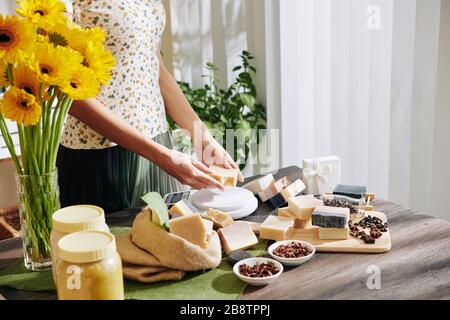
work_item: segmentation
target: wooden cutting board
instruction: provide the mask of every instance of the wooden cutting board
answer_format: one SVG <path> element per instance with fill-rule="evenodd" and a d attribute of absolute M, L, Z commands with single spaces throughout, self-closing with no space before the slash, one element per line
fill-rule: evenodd
<path fill-rule="evenodd" d="M 299 240 L 309 242 L 315 246 L 317 252 L 342 253 L 384 253 L 391 250 L 392 245 L 389 231 L 383 234 L 381 238 L 377 239 L 375 244 L 366 244 L 361 240 L 350 236 L 348 240 L 320 240 L 318 236 L 318 228 L 312 227 L 314 230 L 307 235 L 303 235 L 299 236 L 295 229 L 291 229 L 288 236 L 287 236 L 289 240 Z M 387 218 L 385 214 L 381 212 L 374 211 L 369 213 L 372 216 L 377 217 L 387 223 Z"/>

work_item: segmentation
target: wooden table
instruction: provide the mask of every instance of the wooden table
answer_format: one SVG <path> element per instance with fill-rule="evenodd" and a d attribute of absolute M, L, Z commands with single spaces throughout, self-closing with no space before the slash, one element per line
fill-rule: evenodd
<path fill-rule="evenodd" d="M 393 247 L 389 253 L 376 255 L 362 254 L 317 254 L 309 263 L 297 268 L 287 268 L 277 283 L 261 288 L 248 286 L 242 299 L 247 300 L 288 299 L 450 299 L 450 223 L 386 201 L 379 200 L 375 202 L 376 210 L 387 213 L 390 224 Z M 21 256 L 21 240 L 15 239 L 0 243 L 0 270 L 4 269 Z M 55 293 L 25 292 L 6 288 L 0 288 L 0 293 L 7 299 L 55 299 Z M 130 210 L 110 215 L 107 220 L 110 225 L 129 226 L 138 210 Z M 254 215 L 247 219 L 251 221 L 262 222 L 271 211 L 270 206 L 262 204 Z M 380 289 L 368 289 L 367 282 L 372 273 L 367 272 L 371 270 L 380 270 Z M 300 176 L 300 168 L 290 167 L 279 171 L 275 176 L 280 177 L 287 175 L 292 179 Z"/>

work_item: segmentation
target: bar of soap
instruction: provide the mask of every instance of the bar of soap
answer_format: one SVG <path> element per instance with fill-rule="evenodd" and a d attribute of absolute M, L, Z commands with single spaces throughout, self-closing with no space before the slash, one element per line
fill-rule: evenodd
<path fill-rule="evenodd" d="M 350 215 L 350 208 L 343 208 L 320 206 L 320 207 L 316 207 L 312 215 L 312 224 L 319 227 L 324 228 L 347 228 L 349 223 Z"/>
<path fill-rule="evenodd" d="M 211 221 L 206 219 L 202 219 L 203 222 L 207 231 L 207 241 L 209 242 L 210 238 L 211 239 L 213 232 L 213 227 L 214 223 Z"/>
<path fill-rule="evenodd" d="M 247 189 L 255 194 L 257 194 L 263 190 L 269 188 L 274 182 L 275 184 L 275 180 L 272 174 L 269 174 L 265 176 L 250 182 L 243 186 L 243 188 Z"/>
<path fill-rule="evenodd" d="M 289 199 L 300 194 L 305 188 L 305 186 L 302 180 L 298 180 L 293 183 L 289 185 L 280 192 L 280 193 L 269 199 L 270 202 L 274 208 L 278 208 L 287 203 Z"/>
<path fill-rule="evenodd" d="M 272 198 L 278 194 L 285 188 L 291 184 L 290 180 L 286 177 L 284 177 L 271 185 L 267 188 L 263 190 L 259 193 L 258 194 L 259 197 L 262 202 L 265 202 Z"/>
<path fill-rule="evenodd" d="M 290 218 L 295 219 L 296 217 L 294 213 L 288 208 L 287 207 L 285 208 L 279 208 L 278 211 L 278 215 L 279 217 Z"/>
<path fill-rule="evenodd" d="M 212 177 L 221 183 L 225 186 L 234 187 L 236 188 L 239 171 L 238 169 L 228 169 L 216 166 L 211 166 L 210 168 L 213 172 L 213 174 L 211 174 L 211 178 Z"/>
<path fill-rule="evenodd" d="M 302 180 L 299 179 L 281 191 L 281 194 L 286 201 L 286 203 L 289 199 L 298 195 L 305 190 L 306 187 L 305 186 Z"/>
<path fill-rule="evenodd" d="M 269 216 L 264 222 L 261 226 L 260 231 L 260 236 L 262 239 L 273 240 L 278 241 L 285 240 L 289 231 L 294 225 L 294 221 L 292 218 L 288 218 L 276 216 Z"/>
<path fill-rule="evenodd" d="M 341 195 L 356 199 L 366 198 L 365 197 L 365 195 L 367 191 L 365 186 L 355 186 L 338 184 L 335 188 L 333 192 L 333 194 L 337 195 Z"/>
<path fill-rule="evenodd" d="M 224 251 L 228 255 L 235 251 L 248 249 L 254 246 L 258 243 L 258 240 L 251 228 L 247 222 L 242 221 L 240 222 L 236 222 L 226 227 L 219 230 L 218 232 Z"/>
<path fill-rule="evenodd" d="M 247 220 L 247 222 L 252 230 L 257 236 L 258 234 L 259 236 L 260 232 L 261 223 L 252 222 L 248 222 Z"/>
<path fill-rule="evenodd" d="M 322 240 L 344 240 L 348 239 L 349 235 L 349 228 L 319 228 L 319 239 Z"/>
<path fill-rule="evenodd" d="M 190 215 L 171 220 L 169 222 L 170 233 L 178 236 L 194 244 L 199 246 L 205 250 L 208 246 L 208 241 L 212 233 L 212 223 L 208 223 L 198 215 Z"/>
<path fill-rule="evenodd" d="M 305 220 L 296 218 L 294 221 L 294 228 L 297 229 L 303 229 L 307 227 L 312 225 L 311 220 Z"/>
<path fill-rule="evenodd" d="M 311 195 L 304 196 L 300 196 L 292 198 L 288 200 L 288 207 L 291 212 L 298 218 L 302 220 L 310 220 L 312 216 L 314 209 L 319 206 L 323 206 L 323 201 L 318 199 Z"/>
<path fill-rule="evenodd" d="M 292 229 L 292 238 L 297 239 L 305 239 L 310 238 L 317 239 L 319 235 L 319 227 L 313 226 L 307 226 L 304 228 L 296 228 Z"/>
<path fill-rule="evenodd" d="M 196 214 L 197 210 L 189 201 L 185 200 L 181 200 L 173 205 L 171 209 L 169 210 L 169 214 L 172 218 L 185 216 L 192 215 Z"/>
<path fill-rule="evenodd" d="M 217 210 L 210 208 L 201 216 L 206 219 L 212 221 L 216 230 L 226 227 L 234 223 L 234 221 L 232 217 L 227 213 Z"/>

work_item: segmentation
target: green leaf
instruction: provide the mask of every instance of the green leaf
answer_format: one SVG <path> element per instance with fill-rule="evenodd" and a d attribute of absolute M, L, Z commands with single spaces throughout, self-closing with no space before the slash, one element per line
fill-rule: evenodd
<path fill-rule="evenodd" d="M 145 195 L 141 198 L 148 206 L 152 211 L 152 222 L 157 225 L 163 228 L 168 228 L 167 224 L 169 220 L 168 209 L 163 199 L 160 194 L 155 192 L 152 192 Z"/>
<path fill-rule="evenodd" d="M 245 93 L 241 94 L 240 93 L 239 97 L 242 103 L 247 106 L 252 110 L 253 110 L 256 102 L 256 98 L 249 94 L 243 94 Z"/>
<path fill-rule="evenodd" d="M 234 67 L 232 71 L 234 71 L 232 72 L 238 71 L 242 69 L 242 66 L 238 66 Z"/>

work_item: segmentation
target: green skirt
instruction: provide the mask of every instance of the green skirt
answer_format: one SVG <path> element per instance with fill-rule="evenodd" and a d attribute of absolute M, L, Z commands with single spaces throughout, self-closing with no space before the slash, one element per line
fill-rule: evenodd
<path fill-rule="evenodd" d="M 107 214 L 144 205 L 140 197 L 149 192 L 158 192 L 163 196 L 168 193 L 180 191 L 180 184 L 156 165 L 146 159 L 119 146 L 100 150 L 75 150 L 61 146 L 58 155 L 57 163 L 59 179 L 61 205 L 64 207 L 83 204 L 96 205 L 103 208 Z M 169 148 L 173 147 L 170 132 L 154 137 L 154 141 Z"/>

